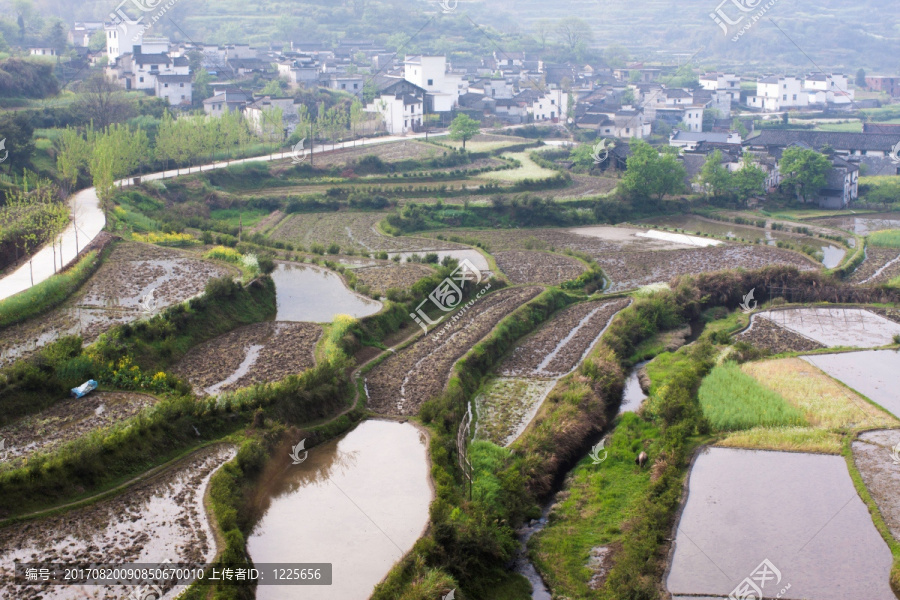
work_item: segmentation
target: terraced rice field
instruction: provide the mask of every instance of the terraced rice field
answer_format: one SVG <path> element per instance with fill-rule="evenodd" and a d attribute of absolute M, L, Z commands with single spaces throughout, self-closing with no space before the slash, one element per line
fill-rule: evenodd
<path fill-rule="evenodd" d="M 543 167 L 534 162 L 530 157 L 528 152 L 522 152 L 503 155 L 506 158 L 510 158 L 516 160 L 521 164 L 518 168 L 489 172 L 478 175 L 477 178 L 490 181 L 494 181 L 502 183 L 516 183 L 528 179 L 535 181 L 545 180 L 555 176 L 558 172 Z"/>
<path fill-rule="evenodd" d="M 31 454 L 49 452 L 61 445 L 79 438 L 95 430 L 110 426 L 128 419 L 156 403 L 157 399 L 150 395 L 127 392 L 94 392 L 81 399 L 64 400 L 39 413 L 27 416 L 6 427 L 0 428 L 0 439 L 5 440 L 6 459 L 0 462 L 0 469 L 19 467 Z"/>
<path fill-rule="evenodd" d="M 494 257 L 500 270 L 507 275 L 513 284 L 523 284 L 532 283 L 544 285 L 557 285 L 576 278 L 586 271 L 586 266 L 576 258 L 554 253 L 522 251 L 494 252 Z"/>
<path fill-rule="evenodd" d="M 342 166 L 357 161 L 364 156 L 375 155 L 387 163 L 409 160 L 425 160 L 438 157 L 443 153 L 445 149 L 429 144 L 411 140 L 382 144 L 347 148 L 313 155 L 313 166 L 318 167 Z"/>
<path fill-rule="evenodd" d="M 499 321 L 540 293 L 541 287 L 507 288 L 485 295 L 460 319 L 452 323 L 448 330 L 443 330 L 443 324 L 400 351 L 384 360 L 368 373 L 366 380 L 369 408 L 380 414 L 401 415 L 411 415 L 417 413 L 422 403 L 440 393 L 448 380 L 452 366 L 476 343 L 491 331 Z"/>
<path fill-rule="evenodd" d="M 103 332 L 116 325 L 141 319 L 202 293 L 207 282 L 216 277 L 239 274 L 236 269 L 200 259 L 197 255 L 190 252 L 131 242 L 119 242 L 106 261 L 90 279 L 68 300 L 60 307 L 40 317 L 0 331 L 0 366 L 29 355 L 39 348 L 65 335 L 80 335 L 88 342 L 92 342 Z"/>
<path fill-rule="evenodd" d="M 534 144 L 536 140 L 511 136 L 488 134 L 479 134 L 466 141 L 465 147 L 468 152 L 489 152 L 523 144 Z M 442 144 L 450 146 L 457 149 L 461 149 L 463 145 L 461 141 L 452 140 L 447 137 L 436 138 Z"/>
<path fill-rule="evenodd" d="M 735 340 L 749 343 L 758 348 L 767 350 L 774 354 L 778 354 L 786 352 L 797 352 L 810 351 L 825 348 L 824 345 L 789 329 L 782 327 L 769 319 L 753 317 L 749 328 L 735 336 Z"/>
<path fill-rule="evenodd" d="M 328 213 L 312 213 L 291 215 L 282 221 L 269 235 L 274 240 L 303 245 L 308 250 L 312 244 L 318 244 L 325 248 L 334 243 L 344 250 L 351 249 L 357 252 L 397 252 L 404 251 L 423 252 L 428 250 L 464 248 L 461 244 L 424 238 L 386 236 L 376 230 L 377 223 L 383 219 L 387 213 L 379 212 L 332 212 Z"/>
<path fill-rule="evenodd" d="M 892 344 L 894 335 L 900 334 L 900 324 L 867 310 L 852 308 L 835 308 L 815 307 L 765 311 L 754 315 L 754 321 L 758 319 L 769 319 L 779 326 L 792 331 L 827 347 L 847 347 L 870 348 Z"/>
<path fill-rule="evenodd" d="M 853 458 L 867 488 L 895 539 L 900 539 L 900 474 L 893 460 L 885 460 L 885 456 L 892 456 L 894 448 L 900 444 L 900 430 L 891 430 L 871 431 L 862 433 L 852 445 Z"/>
<path fill-rule="evenodd" d="M 278 381 L 291 374 L 298 374 L 315 365 L 314 348 L 323 331 L 321 326 L 314 323 L 292 322 L 264 322 L 243 327 L 220 336 L 194 348 L 173 368 L 173 372 L 189 381 L 199 395 L 213 395 L 259 383 Z"/>
<path fill-rule="evenodd" d="M 423 264 L 409 263 L 398 264 L 390 263 L 361 268 L 355 271 L 359 283 L 369 287 L 372 292 L 383 296 L 387 290 L 392 289 L 408 290 L 414 284 L 421 279 L 434 273 L 433 269 Z"/>
<path fill-rule="evenodd" d="M 476 437 L 504 446 L 512 443 L 528 425 L 560 377 L 570 372 L 582 361 L 613 317 L 630 302 L 625 299 L 585 302 L 566 308 L 521 342 L 496 370 L 498 376 L 491 380 L 475 401 L 478 415 Z"/>
<path fill-rule="evenodd" d="M 716 247 L 658 252 L 627 252 L 594 256 L 612 282 L 610 291 L 620 291 L 660 282 L 666 282 L 679 275 L 719 271 L 724 269 L 743 268 L 750 270 L 757 269 L 773 264 L 780 264 L 794 266 L 801 270 L 813 270 L 818 267 L 809 259 L 801 255 L 785 250 L 763 246 L 742 246 L 727 245 Z"/>
<path fill-rule="evenodd" d="M 224 445 L 217 445 L 200 450 L 159 475 L 137 484 L 121 495 L 51 517 L 14 524 L 0 530 L 0 597 L 23 599 L 52 598 L 56 600 L 72 600 L 86 598 L 124 598 L 137 588 L 109 586 L 15 586 L 11 574 L 13 561 L 28 562 L 38 558 L 42 562 L 77 564 L 143 563 L 158 564 L 168 560 L 175 563 L 210 562 L 216 553 L 216 543 L 204 508 L 203 499 L 210 477 L 222 465 L 236 455 L 236 448 Z M 160 586 L 168 593 L 173 587 L 169 584 Z"/>
<path fill-rule="evenodd" d="M 900 250 L 889 248 L 881 248 L 870 246 L 865 249 L 866 257 L 864 261 L 851 275 L 847 280 L 852 283 L 870 285 L 876 285 L 886 283 L 897 277 L 900 277 Z"/>

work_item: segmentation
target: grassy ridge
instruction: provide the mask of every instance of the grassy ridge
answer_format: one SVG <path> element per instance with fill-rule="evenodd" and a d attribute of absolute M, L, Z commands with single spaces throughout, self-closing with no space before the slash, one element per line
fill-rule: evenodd
<path fill-rule="evenodd" d="M 868 239 L 869 243 L 874 246 L 879 247 L 900 248 L 900 230 L 884 230 L 869 234 Z"/>

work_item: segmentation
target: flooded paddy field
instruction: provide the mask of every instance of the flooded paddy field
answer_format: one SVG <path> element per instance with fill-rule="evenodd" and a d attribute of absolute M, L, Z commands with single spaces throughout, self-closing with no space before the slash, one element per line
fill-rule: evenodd
<path fill-rule="evenodd" d="M 853 460 L 861 475 L 866 487 L 895 539 L 900 539 L 900 471 L 894 457 L 897 453 L 894 449 L 900 445 L 900 429 L 870 431 L 861 434 L 852 444 Z"/>
<path fill-rule="evenodd" d="M 532 420 L 543 402 L 561 377 L 570 372 L 584 359 L 614 316 L 629 303 L 626 299 L 613 301 L 580 303 L 565 309 L 520 343 L 496 369 L 497 376 L 489 381 L 475 400 L 478 417 L 475 437 L 505 446 L 515 441 Z"/>
<path fill-rule="evenodd" d="M 486 258 L 479 251 L 472 249 L 454 249 L 450 250 L 439 250 L 429 251 L 427 252 L 437 254 L 439 263 L 448 257 L 459 261 L 468 260 L 474 267 L 483 272 L 490 273 L 490 266 Z M 388 254 L 392 258 L 398 255 L 402 261 L 406 262 L 415 255 L 421 257 L 425 256 L 423 252 L 394 252 Z"/>
<path fill-rule="evenodd" d="M 383 296 L 388 290 L 393 289 L 407 290 L 418 281 L 434 273 L 433 269 L 423 264 L 409 263 L 398 264 L 390 263 L 360 268 L 354 271 L 359 282 L 363 285 L 368 286 L 373 293 Z"/>
<path fill-rule="evenodd" d="M 833 308 L 815 307 L 774 310 L 757 313 L 753 317 L 754 322 L 759 319 L 768 319 L 783 329 L 786 329 L 826 347 L 847 347 L 870 348 L 893 344 L 893 336 L 900 334 L 900 324 L 879 315 L 869 310 L 852 308 Z"/>
<path fill-rule="evenodd" d="M 767 350 L 774 354 L 794 351 L 799 352 L 817 350 L 827 347 L 826 346 L 789 329 L 783 327 L 770 319 L 753 314 L 749 327 L 735 336 L 735 340 L 749 343 L 758 348 Z"/>
<path fill-rule="evenodd" d="M 751 242 L 760 242 L 772 246 L 776 245 L 779 240 L 802 246 L 807 245 L 817 249 L 822 255 L 822 264 L 827 268 L 836 267 L 843 259 L 846 254 L 846 249 L 836 245 L 831 241 L 779 230 L 775 230 L 749 225 L 741 225 L 709 219 L 694 215 L 677 215 L 673 216 L 657 217 L 640 221 L 643 223 L 700 234 L 706 234 Z M 828 232 L 834 234 L 838 232 Z"/>
<path fill-rule="evenodd" d="M 213 395 L 259 383 L 278 381 L 291 374 L 298 374 L 315 365 L 314 348 L 323 331 L 320 325 L 312 323 L 286 322 L 265 322 L 242 327 L 194 347 L 172 369 L 174 373 L 189 381 L 199 395 Z"/>
<path fill-rule="evenodd" d="M 277 312 L 276 321 L 331 322 L 338 314 L 346 314 L 356 318 L 368 316 L 378 312 L 383 308 L 381 303 L 362 296 L 350 290 L 338 274 L 318 267 L 288 263 L 278 263 L 272 275 L 276 288 Z"/>
<path fill-rule="evenodd" d="M 808 356 L 802 357 L 829 375 L 883 407 L 900 419 L 900 394 L 898 394 L 898 379 L 900 372 L 900 352 L 892 350 L 882 350 Z"/>
<path fill-rule="evenodd" d="M 0 530 L 0 597 L 33 600 L 70 600 L 86 598 L 123 598 L 134 588 L 91 586 L 12 586 L 10 574 L 13 562 L 117 563 L 210 562 L 216 553 L 216 544 L 203 504 L 203 498 L 211 475 L 237 453 L 232 446 L 217 445 L 200 450 L 159 475 L 137 484 L 118 496 L 50 517 L 14 524 Z M 168 592 L 165 597 L 173 599 L 178 592 L 177 588 Z"/>
<path fill-rule="evenodd" d="M 675 598 L 726 597 L 757 571 L 765 559 L 779 571 L 780 578 L 766 581 L 763 590 L 766 597 L 774 597 L 790 585 L 783 598 L 895 600 L 889 585 L 892 554 L 872 522 L 866 506 L 857 494 L 842 457 L 720 448 L 708 448 L 696 458 L 689 477 L 688 496 L 677 524 L 666 588 Z"/>
<path fill-rule="evenodd" d="M 557 285 L 576 278 L 586 271 L 586 266 L 578 259 L 564 255 L 543 252 L 525 251 L 506 251 L 493 254 L 499 268 L 506 275 L 513 284 L 521 284 L 532 283 L 544 285 Z"/>
<path fill-rule="evenodd" d="M 428 238 L 386 236 L 377 230 L 377 224 L 387 216 L 388 212 L 341 212 L 293 214 L 287 217 L 271 232 L 270 237 L 277 241 L 299 244 L 308 249 L 314 244 L 318 244 L 326 248 L 333 243 L 345 250 L 352 249 L 357 252 L 422 252 L 434 250 L 462 249 L 466 247 L 461 244 Z"/>
<path fill-rule="evenodd" d="M 887 283 L 900 275 L 900 250 L 896 249 L 869 246 L 865 248 L 866 258 L 850 276 L 847 280 L 852 283 L 867 285 L 874 285 Z"/>
<path fill-rule="evenodd" d="M 485 295 L 457 321 L 446 320 L 410 345 L 387 358 L 371 370 L 366 377 L 369 408 L 381 414 L 408 415 L 417 413 L 421 404 L 442 391 L 449 377 L 453 365 L 476 343 L 489 333 L 499 321 L 540 293 L 541 287 L 507 288 Z M 447 323 L 451 323 L 449 331 L 442 329 Z"/>
<path fill-rule="evenodd" d="M 133 242 L 118 242 L 102 266 L 75 294 L 59 307 L 40 317 L 0 330 L 0 366 L 29 355 L 41 347 L 65 335 L 81 335 L 88 343 L 113 326 L 145 318 L 202 293 L 208 280 L 226 275 L 238 275 L 238 270 L 203 260 L 189 252 Z"/>
<path fill-rule="evenodd" d="M 257 510 L 256 523 L 248 538 L 248 553 L 255 563 L 277 563 L 328 562 L 333 564 L 333 584 L 329 586 L 257 586 L 256 597 L 260 600 L 361 600 L 370 596 L 374 587 L 413 545 L 427 526 L 432 497 L 426 436 L 412 424 L 370 420 L 364 422 L 345 436 L 310 449 L 308 459 L 299 465 L 286 464 L 264 489 Z"/>
<path fill-rule="evenodd" d="M 740 267 L 751 270 L 774 264 L 794 266 L 801 270 L 813 270 L 817 268 L 816 263 L 804 256 L 790 251 L 764 246 L 724 245 L 716 247 L 652 252 L 634 252 L 606 253 L 594 256 L 612 282 L 609 291 L 622 291 L 655 283 L 666 282 L 679 275 L 704 273 Z"/>
<path fill-rule="evenodd" d="M 64 400 L 41 412 L 27 416 L 0 429 L 0 439 L 5 441 L 6 458 L 0 464 L 0 468 L 12 468 L 21 466 L 23 460 L 34 453 L 51 451 L 61 445 L 79 438 L 94 430 L 118 423 L 134 416 L 157 402 L 157 398 L 149 395 L 129 392 L 94 392 L 83 398 Z"/>
<path fill-rule="evenodd" d="M 831 217 L 811 220 L 810 223 L 841 229 L 846 231 L 850 231 L 859 235 L 867 235 L 873 232 L 886 229 L 900 229 L 900 213 L 893 212 L 891 213 L 882 213 L 868 214 L 857 216 L 849 216 Z"/>

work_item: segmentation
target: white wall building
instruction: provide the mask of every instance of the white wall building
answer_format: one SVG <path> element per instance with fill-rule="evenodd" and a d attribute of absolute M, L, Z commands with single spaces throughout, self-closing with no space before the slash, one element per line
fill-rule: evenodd
<path fill-rule="evenodd" d="M 535 121 L 554 121 L 561 118 L 565 119 L 568 108 L 569 98 L 569 94 L 559 89 L 551 89 L 538 96 L 532 103 L 531 112 Z"/>
<path fill-rule="evenodd" d="M 429 112 L 448 112 L 458 105 L 459 96 L 467 91 L 466 85 L 461 75 L 448 71 L 446 56 L 413 56 L 404 61 L 404 79 L 426 90 L 428 107 Z"/>
<path fill-rule="evenodd" d="M 748 97 L 748 106 L 768 111 L 780 111 L 807 107 L 809 95 L 804 90 L 802 80 L 789 75 L 788 77 L 768 77 L 761 79 L 757 82 L 757 95 Z"/>
<path fill-rule="evenodd" d="M 400 135 L 410 132 L 418 131 L 423 124 L 424 112 L 424 99 L 410 94 L 384 94 L 375 98 L 373 102 L 366 107 L 366 111 L 380 114 L 386 129 L 391 135 Z"/>
<path fill-rule="evenodd" d="M 706 90 L 722 92 L 726 92 L 730 95 L 733 102 L 740 102 L 741 84 L 740 77 L 733 74 L 719 73 L 708 73 L 703 75 L 699 78 L 699 82 L 702 88 Z"/>
<path fill-rule="evenodd" d="M 849 81 L 846 75 L 840 74 L 833 74 L 817 73 L 807 76 L 804 82 L 804 88 L 808 94 L 808 100 L 810 104 L 849 104 L 853 102 L 856 93 L 849 88 Z"/>

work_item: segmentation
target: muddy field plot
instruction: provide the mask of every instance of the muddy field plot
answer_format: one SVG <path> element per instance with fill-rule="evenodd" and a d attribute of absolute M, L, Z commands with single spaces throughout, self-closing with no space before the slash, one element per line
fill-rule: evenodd
<path fill-rule="evenodd" d="M 539 294 L 542 288 L 534 286 L 525 288 L 506 288 L 480 298 L 476 304 L 446 330 L 440 325 L 411 345 L 386 359 L 369 372 L 366 381 L 370 409 L 382 414 L 409 415 L 417 413 L 422 403 L 440 393 L 447 381 L 453 364 L 477 342 L 490 332 L 497 323 L 516 309 Z"/>
<path fill-rule="evenodd" d="M 818 265 L 801 255 L 781 249 L 762 246 L 725 245 L 716 247 L 654 252 L 637 252 L 594 255 L 596 259 L 612 282 L 609 291 L 620 291 L 660 282 L 667 282 L 679 275 L 719 271 L 724 269 L 743 268 L 750 270 L 758 269 L 771 264 L 793 265 L 800 270 L 815 270 Z"/>
<path fill-rule="evenodd" d="M 395 288 L 403 290 L 407 290 L 419 280 L 434 273 L 433 269 L 423 264 L 410 263 L 381 265 L 362 268 L 354 271 L 357 277 L 358 282 L 369 287 L 371 291 L 383 296 L 387 290 Z"/>
<path fill-rule="evenodd" d="M 77 439 L 92 431 L 124 421 L 156 403 L 157 399 L 151 395 L 121 392 L 95 392 L 83 398 L 65 400 L 42 412 L 25 417 L 14 423 L 0 429 L 0 439 L 4 439 L 8 458 L 0 463 L 0 469 L 19 467 L 28 456 L 40 452 L 48 452 L 67 442 Z"/>
<path fill-rule="evenodd" d="M 237 270 L 200 259 L 190 252 L 131 242 L 119 242 L 106 261 L 81 289 L 60 307 L 42 316 L 0 331 L 0 366 L 29 355 L 36 350 L 62 336 L 80 334 L 88 344 L 112 326 L 141 319 L 202 293 L 207 282 L 215 277 L 240 274 Z"/>
<path fill-rule="evenodd" d="M 202 500 L 210 477 L 223 464 L 235 456 L 236 448 L 220 445 L 203 449 L 161 474 L 134 486 L 119 496 L 59 515 L 12 525 L 0 530 L 0 597 L 26 600 L 39 599 L 70 600 L 85 598 L 124 598 L 135 588 L 86 586 L 12 586 L 12 566 L 14 561 L 98 564 L 121 563 L 210 562 L 216 553 L 215 543 Z"/>
<path fill-rule="evenodd" d="M 574 199 L 589 198 L 608 194 L 614 190 L 620 181 L 614 178 L 599 177 L 584 175 L 572 175 L 572 184 L 564 188 L 557 188 L 541 191 L 540 196 L 561 200 L 564 199 Z"/>
<path fill-rule="evenodd" d="M 313 157 L 314 168 L 323 167 L 344 166 L 351 162 L 355 162 L 366 156 L 373 155 L 377 156 L 383 161 L 388 163 L 409 160 L 425 160 L 438 157 L 444 153 L 445 149 L 429 144 L 413 141 L 402 141 L 392 143 L 368 145 L 331 151 L 322 154 L 316 153 Z"/>
<path fill-rule="evenodd" d="M 889 248 L 881 248 L 869 246 L 866 250 L 866 257 L 864 261 L 851 275 L 848 280 L 852 283 L 874 285 L 885 283 L 900 275 L 900 250 Z"/>
<path fill-rule="evenodd" d="M 625 299 L 608 301 L 599 301 L 580 303 L 565 309 L 524 340 L 503 362 L 497 370 L 499 375 L 507 377 L 525 376 L 546 377 L 560 377 L 575 368 L 615 314 L 630 303 Z"/>
<path fill-rule="evenodd" d="M 523 284 L 532 283 L 544 285 L 557 285 L 576 278 L 587 270 L 585 265 L 577 259 L 568 256 L 543 252 L 512 251 L 494 253 L 494 257 L 500 270 L 505 273 L 513 284 Z"/>
<path fill-rule="evenodd" d="M 758 348 L 767 350 L 774 354 L 778 354 L 786 352 L 799 352 L 810 351 L 825 348 L 825 346 L 811 339 L 783 327 L 766 318 L 759 318 L 753 317 L 751 327 L 735 336 L 735 340 L 749 343 Z"/>
<path fill-rule="evenodd" d="M 326 248 L 333 242 L 345 250 L 350 248 L 358 252 L 399 252 L 403 251 L 422 252 L 429 250 L 465 248 L 461 244 L 424 238 L 385 236 L 376 230 L 377 223 L 383 219 L 387 213 L 381 212 L 334 212 L 324 213 L 294 214 L 283 220 L 271 233 L 272 239 L 302 245 L 308 249 L 313 244 L 318 244 Z"/>
<path fill-rule="evenodd" d="M 893 460 L 885 460 L 893 454 L 893 450 L 900 442 L 900 429 L 863 432 L 852 445 L 853 458 L 867 488 L 895 539 L 900 539 L 900 472 Z"/>
<path fill-rule="evenodd" d="M 174 373 L 188 380 L 199 395 L 212 395 L 259 383 L 279 381 L 291 374 L 298 374 L 315 365 L 314 348 L 323 331 L 321 326 L 313 323 L 291 322 L 264 322 L 243 327 L 213 339 L 193 349 L 172 369 Z"/>
<path fill-rule="evenodd" d="M 499 377 L 490 381 L 475 400 L 478 417 L 475 435 L 476 439 L 484 439 L 502 446 L 512 443 L 521 433 L 534 416 L 542 403 L 556 384 L 556 379 L 519 378 Z"/>

